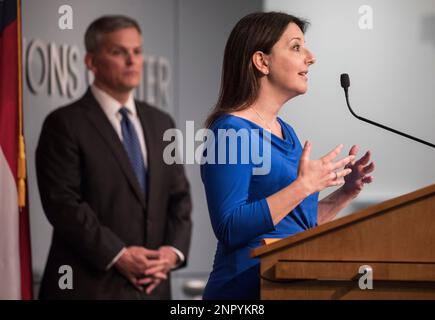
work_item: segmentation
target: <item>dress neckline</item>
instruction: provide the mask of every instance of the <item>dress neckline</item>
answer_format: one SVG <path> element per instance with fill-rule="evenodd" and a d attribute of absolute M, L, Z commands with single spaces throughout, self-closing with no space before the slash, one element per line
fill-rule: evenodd
<path fill-rule="evenodd" d="M 283 138 L 280 137 L 254 122 L 245 118 L 231 114 L 226 114 L 223 116 L 228 116 L 236 118 L 243 120 L 248 123 L 261 129 L 264 131 L 270 132 L 271 136 L 274 137 L 280 141 L 285 142 L 290 142 L 289 139 L 290 138 L 289 133 L 286 129 L 286 127 L 284 124 L 282 119 L 279 118 L 281 117 L 277 117 L 277 119 L 281 127 L 282 135 L 283 133 Z"/>

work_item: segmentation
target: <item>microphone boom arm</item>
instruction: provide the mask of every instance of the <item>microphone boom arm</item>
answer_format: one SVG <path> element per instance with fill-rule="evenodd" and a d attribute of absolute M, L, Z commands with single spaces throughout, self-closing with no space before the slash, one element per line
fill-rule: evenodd
<path fill-rule="evenodd" d="M 415 137 L 386 126 L 360 116 L 355 113 L 352 109 L 349 102 L 348 92 L 348 88 L 342 85 L 345 93 L 346 101 L 348 108 L 353 116 L 360 120 L 368 123 L 386 130 L 413 140 L 431 147 L 435 149 L 435 145 L 431 143 L 421 139 Z"/>

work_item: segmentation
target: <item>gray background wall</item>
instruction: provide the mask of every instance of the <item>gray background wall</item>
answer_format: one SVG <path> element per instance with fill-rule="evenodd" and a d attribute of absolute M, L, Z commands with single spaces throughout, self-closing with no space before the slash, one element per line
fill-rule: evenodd
<path fill-rule="evenodd" d="M 310 18 L 312 25 L 306 36 L 307 44 L 317 57 L 317 63 L 311 68 L 308 93 L 289 102 L 282 111 L 281 116 L 294 126 L 301 140 L 310 139 L 314 145 L 313 157 L 319 157 L 339 143 L 344 143 L 348 148 L 355 143 L 360 144 L 364 150 L 372 150 L 377 166 L 374 183 L 368 187 L 354 204 L 341 214 L 348 214 L 356 209 L 435 183 L 435 152 L 427 147 L 360 122 L 348 113 L 338 80 L 340 72 L 348 72 L 351 76 L 351 102 L 357 113 L 430 141 L 435 141 L 435 116 L 433 83 L 435 78 L 435 3 L 431 1 L 366 1 L 262 0 L 168 0 L 158 1 L 123 0 L 64 1 L 50 0 L 23 0 L 23 33 L 27 41 L 37 38 L 46 43 L 53 41 L 78 46 L 83 54 L 83 34 L 89 23 L 98 16 L 108 13 L 122 13 L 137 19 L 143 29 L 145 54 L 166 57 L 170 63 L 172 72 L 169 104 L 165 109 L 175 117 L 179 128 L 183 129 L 187 120 L 194 120 L 196 128 L 200 128 L 218 95 L 223 50 L 230 31 L 239 18 L 250 12 L 261 10 L 280 10 Z M 32 253 L 35 273 L 43 272 L 52 230 L 42 211 L 36 184 L 34 164 L 34 153 L 42 122 L 47 113 L 71 100 L 56 93 L 50 97 L 46 92 L 36 96 L 24 85 L 25 129 L 29 177 Z M 186 171 L 192 186 L 194 227 L 189 265 L 174 274 L 174 298 L 186 298 L 180 289 L 186 281 L 193 279 L 205 279 L 211 268 L 216 242 L 210 226 L 207 207 L 197 165 L 186 165 Z M 358 29 L 358 7 L 365 4 L 371 5 L 374 10 L 374 29 L 369 32 Z M 61 4 L 70 4 L 74 11 L 74 30 L 60 30 L 57 25 L 59 15 L 57 11 Z M 84 73 L 84 66 L 78 62 L 80 75 Z M 82 83 L 80 94 L 86 89 Z"/>

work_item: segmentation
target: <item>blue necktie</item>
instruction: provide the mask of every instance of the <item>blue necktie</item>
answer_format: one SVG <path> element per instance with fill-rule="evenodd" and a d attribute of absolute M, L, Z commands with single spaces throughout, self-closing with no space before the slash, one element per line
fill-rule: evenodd
<path fill-rule="evenodd" d="M 138 137 L 133 125 L 128 116 L 128 108 L 122 107 L 119 111 L 122 116 L 121 125 L 121 129 L 123 140 L 123 144 L 126 151 L 128 155 L 129 159 L 138 181 L 141 188 L 145 194 L 146 188 L 146 172 L 145 168 L 144 161 Z"/>

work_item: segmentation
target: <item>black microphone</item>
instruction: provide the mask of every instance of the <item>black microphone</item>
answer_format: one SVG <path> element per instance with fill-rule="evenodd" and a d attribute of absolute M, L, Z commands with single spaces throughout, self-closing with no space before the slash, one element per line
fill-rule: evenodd
<path fill-rule="evenodd" d="M 405 133 L 399 131 L 381 124 L 377 123 L 373 121 L 362 117 L 356 114 L 352 109 L 349 102 L 348 91 L 349 86 L 350 88 L 350 82 L 349 75 L 347 74 L 341 74 L 340 79 L 341 87 L 344 89 L 346 101 L 348 108 L 352 115 L 358 119 L 381 128 L 400 135 L 418 142 L 429 146 L 433 148 L 435 148 L 434 144 L 428 142 Z"/>

